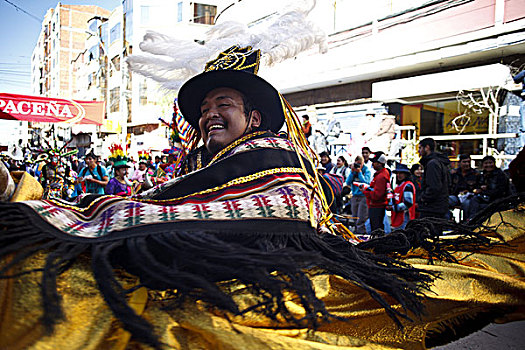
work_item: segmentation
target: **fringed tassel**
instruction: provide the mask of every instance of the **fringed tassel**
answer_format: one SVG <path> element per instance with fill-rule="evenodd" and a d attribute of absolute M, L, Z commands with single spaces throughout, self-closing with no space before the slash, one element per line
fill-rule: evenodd
<path fill-rule="evenodd" d="M 119 247 L 123 244 L 122 240 L 117 242 L 109 242 L 95 245 L 92 249 L 92 269 L 98 286 L 108 306 L 109 306 L 116 318 L 122 322 L 123 328 L 130 332 L 135 338 L 157 349 L 161 349 L 162 345 L 155 334 L 152 325 L 143 318 L 135 313 L 135 312 L 128 304 L 125 296 L 126 292 L 116 279 L 113 272 L 113 267 L 110 262 L 110 255 Z M 144 262 L 146 265 L 150 262 Z"/>
<path fill-rule="evenodd" d="M 426 251 L 430 262 L 435 259 L 456 262 L 453 253 L 459 251 L 467 251 L 475 249 L 487 248 L 495 244 L 492 240 L 482 235 L 486 232 L 486 229 L 478 227 L 454 222 L 446 219 L 434 218 L 413 219 L 408 223 L 405 229 L 394 229 L 391 234 L 380 236 L 358 244 L 359 249 L 367 250 L 379 254 L 405 254 L 412 249 L 421 248 Z M 455 235 L 459 235 L 458 237 L 442 239 L 439 234 L 444 231 L 450 236 Z"/>
<path fill-rule="evenodd" d="M 61 299 L 57 289 L 57 276 L 66 270 L 78 256 L 88 248 L 88 244 L 76 244 L 66 243 L 53 250 L 48 254 L 43 271 L 42 278 L 42 286 L 41 290 L 43 303 L 44 312 L 42 319 L 47 334 L 52 334 L 55 324 L 64 319 L 64 315 L 61 305 Z"/>
<path fill-rule="evenodd" d="M 314 320 L 318 315 L 328 315 L 322 303 L 316 297 L 308 277 L 302 270 L 305 265 L 309 265 L 319 257 L 318 252 L 300 252 L 283 248 L 271 251 L 263 251 L 254 247 L 246 247 L 242 238 L 236 235 L 244 244 L 240 244 L 233 240 L 224 241 L 211 233 L 201 232 L 179 232 L 160 234 L 146 238 L 128 240 L 126 253 L 134 257 L 130 272 L 140 276 L 143 285 L 156 289 L 176 289 L 179 299 L 177 304 L 187 298 L 201 300 L 207 304 L 238 315 L 250 311 L 259 312 L 272 319 L 277 320 L 279 316 L 294 324 L 304 326 Z M 216 285 L 219 281 L 224 288 L 234 278 L 254 294 L 256 304 L 245 310 L 240 310 L 230 295 Z M 302 306 L 311 311 L 306 318 L 297 318 L 286 306 L 286 292 L 292 292 L 298 297 Z"/>
<path fill-rule="evenodd" d="M 247 232 L 227 230 L 221 231 L 193 231 L 177 230 L 176 225 L 168 232 L 146 231 L 141 235 L 122 235 L 112 240 L 78 239 L 73 243 L 34 225 L 27 218 L 24 225 L 31 233 L 18 240 L 13 239 L 26 234 L 20 228 L 12 225 L 7 218 L 0 222 L 4 242 L 9 243 L 0 250 L 0 256 L 14 254 L 13 260 L 4 266 L 2 273 L 6 277 L 8 269 L 41 250 L 49 250 L 42 277 L 42 293 L 44 308 L 43 322 L 49 332 L 63 316 L 57 286 L 57 276 L 66 270 L 75 258 L 89 249 L 92 255 L 92 269 L 99 289 L 114 315 L 135 338 L 156 348 L 162 346 L 149 323 L 134 312 L 127 302 L 127 292 L 119 283 L 114 274 L 114 266 L 119 266 L 140 278 L 141 285 L 156 290 L 175 290 L 179 302 L 186 300 L 200 300 L 211 306 L 225 310 L 237 315 L 256 311 L 276 321 L 284 320 L 291 325 L 314 328 L 331 317 L 323 302 L 317 298 L 308 274 L 314 270 L 339 276 L 368 291 L 373 298 L 386 309 L 389 315 L 400 324 L 398 318 L 409 318 L 408 312 L 418 315 L 422 313 L 422 292 L 432 280 L 432 276 L 393 259 L 359 250 L 339 236 L 328 234 L 320 235 L 305 226 L 297 232 Z M 253 304 L 241 310 L 228 290 L 228 286 L 238 283 L 244 285 L 247 291 L 253 294 Z M 299 315 L 286 304 L 290 297 L 305 309 L 305 315 Z M 399 302 L 405 311 L 392 308 L 383 293 L 389 294 Z M 12 205 L 6 207 L 14 216 L 24 214 L 18 206 Z"/>

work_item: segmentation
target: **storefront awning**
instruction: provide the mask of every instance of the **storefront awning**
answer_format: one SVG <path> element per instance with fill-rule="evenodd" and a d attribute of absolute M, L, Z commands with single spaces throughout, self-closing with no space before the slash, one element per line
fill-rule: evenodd
<path fill-rule="evenodd" d="M 509 67 L 501 64 L 493 64 L 482 66 L 451 71 L 417 76 L 406 78 L 373 83 L 372 86 L 372 99 L 376 101 L 389 102 L 413 103 L 419 100 L 424 100 L 434 96 L 437 97 L 463 90 L 467 90 L 483 88 L 494 86 L 503 86 L 512 81 Z"/>
<path fill-rule="evenodd" d="M 103 101 L 79 101 L 64 99 L 1 93 L 0 94 L 0 119 L 22 120 L 32 122 L 44 122 L 76 124 L 92 124 L 101 125 L 103 120 L 105 104 Z"/>

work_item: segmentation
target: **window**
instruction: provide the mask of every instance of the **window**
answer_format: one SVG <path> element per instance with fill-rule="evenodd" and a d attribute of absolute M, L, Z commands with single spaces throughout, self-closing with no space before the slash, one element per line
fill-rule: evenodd
<path fill-rule="evenodd" d="M 139 83 L 139 101 L 140 105 L 147 105 L 148 100 L 147 97 L 147 85 L 146 81 L 144 81 Z"/>
<path fill-rule="evenodd" d="M 117 112 L 119 111 L 120 97 L 120 87 L 116 87 L 110 90 L 110 112 Z"/>
<path fill-rule="evenodd" d="M 183 16 L 183 3 L 181 2 L 179 2 L 177 6 L 178 8 L 177 20 L 178 22 L 182 22 Z"/>
<path fill-rule="evenodd" d="M 202 4 L 194 3 L 194 15 L 193 22 L 196 23 L 206 24 L 210 25 L 214 24 L 216 13 L 217 7 L 212 5 L 206 5 Z"/>
<path fill-rule="evenodd" d="M 122 24 L 118 23 L 110 29 L 110 45 L 115 41 L 119 39 L 120 39 L 121 25 Z"/>

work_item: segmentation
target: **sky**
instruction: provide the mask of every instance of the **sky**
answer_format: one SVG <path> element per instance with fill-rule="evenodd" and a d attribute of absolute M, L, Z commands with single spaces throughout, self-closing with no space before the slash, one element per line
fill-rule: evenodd
<path fill-rule="evenodd" d="M 30 82 L 31 80 L 31 56 L 39 35 L 43 18 L 48 9 L 55 8 L 58 2 L 57 0 L 0 0 L 0 13 L 3 19 L 0 22 L 0 49 L 0 93 L 31 94 Z M 73 0 L 62 1 L 62 4 L 75 5 L 96 5 L 111 10 L 117 7 L 121 4 L 121 0 L 93 0 L 89 1 Z M 12 5 L 17 5 L 18 9 Z"/>

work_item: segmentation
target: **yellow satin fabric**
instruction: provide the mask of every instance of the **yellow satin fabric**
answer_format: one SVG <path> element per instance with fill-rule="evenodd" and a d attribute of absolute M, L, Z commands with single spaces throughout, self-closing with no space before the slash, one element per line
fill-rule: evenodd
<path fill-rule="evenodd" d="M 460 263 L 440 262 L 428 266 L 426 260 L 415 254 L 404 259 L 416 267 L 443 274 L 435 282 L 425 301 L 427 314 L 420 319 L 415 318 L 413 322 L 405 321 L 403 330 L 396 326 L 381 307 L 362 290 L 354 285 L 334 276 L 315 276 L 313 280 L 317 295 L 324 301 L 329 311 L 337 315 L 347 317 L 348 321 L 335 320 L 324 324 L 317 330 L 295 328 L 282 322 L 278 323 L 253 314 L 236 317 L 208 309 L 199 303 L 186 303 L 184 308 L 167 311 L 162 309 L 168 299 L 167 294 L 139 289 L 130 296 L 130 303 L 135 310 L 153 324 L 160 339 L 172 349 L 408 349 L 424 349 L 427 332 L 438 334 L 448 325 L 453 325 L 462 318 L 475 317 L 476 313 L 497 310 L 506 314 L 499 322 L 523 319 L 525 315 L 525 276 L 523 212 L 509 211 L 503 213 L 504 221 L 513 225 L 501 225 L 497 233 L 504 237 L 509 245 L 493 247 L 480 253 L 457 252 L 455 256 L 461 259 Z M 120 328 L 99 293 L 91 272 L 89 258 L 84 256 L 59 278 L 58 285 L 62 296 L 66 320 L 60 323 L 52 335 L 46 336 L 38 320 L 42 313 L 39 285 L 40 274 L 26 275 L 16 279 L 0 280 L 0 349 L 140 349 L 149 347 L 131 339 L 129 333 Z M 253 298 L 240 287 L 234 293 L 237 302 L 248 305 Z M 42 253 L 27 262 L 20 268 L 31 268 L 42 266 L 45 255 Z M 137 283 L 135 277 L 119 272 L 120 280 L 126 287 Z M 495 223 L 501 219 L 497 213 L 491 220 Z M 297 306 L 297 314 L 302 310 Z"/>
<path fill-rule="evenodd" d="M 12 196 L 10 200 L 12 202 L 16 202 L 30 200 L 37 200 L 42 198 L 44 190 L 38 180 L 25 171 L 14 171 L 10 173 L 12 178 L 17 185 L 16 189 Z"/>

